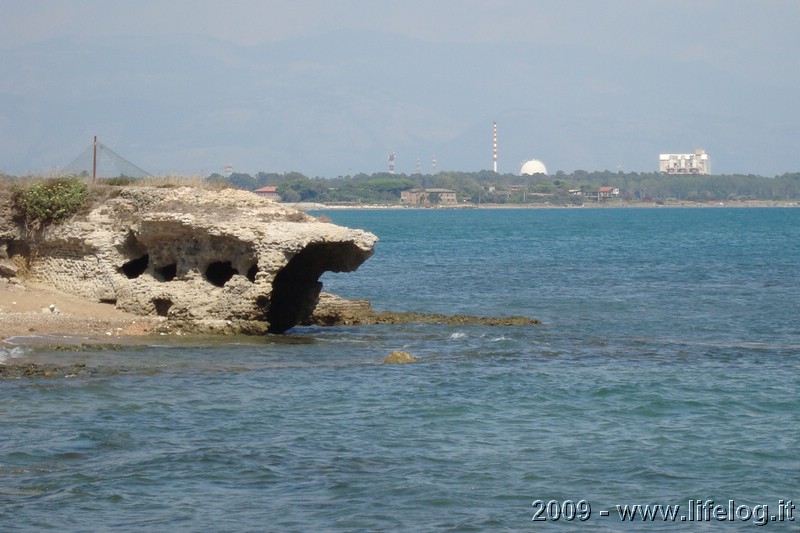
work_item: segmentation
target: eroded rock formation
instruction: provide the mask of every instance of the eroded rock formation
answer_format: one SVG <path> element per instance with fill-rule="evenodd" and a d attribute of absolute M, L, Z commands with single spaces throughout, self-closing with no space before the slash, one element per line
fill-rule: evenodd
<path fill-rule="evenodd" d="M 205 321 L 244 324 L 243 328 L 252 332 L 254 322 L 273 332 L 282 332 L 309 318 L 316 305 L 321 289 L 320 277 L 325 271 L 343 272 L 356 270 L 372 253 L 377 237 L 368 232 L 336 226 L 244 191 L 230 190 L 210 191 L 198 189 L 125 188 L 84 216 L 34 235 L 18 227 L 11 231 L 6 223 L 0 234 L 0 275 L 23 277 L 91 300 L 115 303 L 119 309 L 141 315 L 158 315 L 189 322 Z"/>

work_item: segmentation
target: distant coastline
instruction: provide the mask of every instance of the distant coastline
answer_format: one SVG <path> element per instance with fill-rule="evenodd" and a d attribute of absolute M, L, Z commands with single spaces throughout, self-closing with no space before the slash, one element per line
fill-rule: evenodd
<path fill-rule="evenodd" d="M 452 206 L 439 206 L 425 207 L 394 204 L 329 204 L 306 202 L 287 204 L 297 209 L 311 211 L 361 209 L 388 210 L 444 210 L 481 209 L 596 209 L 641 208 L 653 209 L 668 208 L 795 208 L 800 207 L 800 202 L 794 201 L 747 200 L 743 201 L 708 202 L 674 201 L 666 201 L 662 203 L 629 201 L 599 202 L 590 202 L 579 205 L 551 204 L 463 204 Z"/>

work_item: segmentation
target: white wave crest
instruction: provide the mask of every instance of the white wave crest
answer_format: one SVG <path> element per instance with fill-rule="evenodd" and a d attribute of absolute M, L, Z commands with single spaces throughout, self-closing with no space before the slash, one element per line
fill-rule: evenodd
<path fill-rule="evenodd" d="M 24 355 L 24 351 L 22 347 L 16 347 L 8 348 L 0 347 L 0 364 L 5 364 L 11 359 L 22 357 Z"/>

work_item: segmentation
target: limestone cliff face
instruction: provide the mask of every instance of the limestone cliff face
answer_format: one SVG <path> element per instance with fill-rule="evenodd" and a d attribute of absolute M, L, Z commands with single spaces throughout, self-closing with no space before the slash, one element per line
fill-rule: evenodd
<path fill-rule="evenodd" d="M 49 228 L 45 233 L 34 238 L 20 230 L 19 235 L 0 234 L 0 245 L 5 241 L 6 264 L 16 265 L 15 274 L 94 301 L 114 302 L 119 309 L 142 315 L 158 315 L 180 320 L 256 321 L 267 324 L 270 331 L 281 332 L 307 319 L 316 305 L 322 285 L 318 278 L 326 271 L 355 271 L 372 253 L 377 237 L 365 231 L 339 227 L 244 191 L 229 190 L 213 191 L 194 189 L 125 188 L 115 197 L 67 224 Z"/>

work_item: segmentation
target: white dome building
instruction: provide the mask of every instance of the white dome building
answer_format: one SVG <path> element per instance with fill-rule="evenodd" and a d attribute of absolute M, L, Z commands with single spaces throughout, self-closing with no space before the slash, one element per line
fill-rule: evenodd
<path fill-rule="evenodd" d="M 534 159 L 525 162 L 522 166 L 520 171 L 520 175 L 547 174 L 547 170 L 545 166 L 541 161 Z"/>

